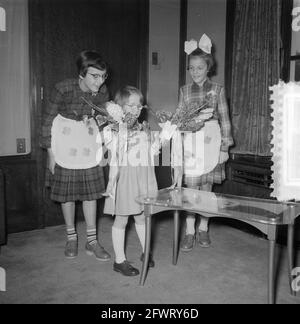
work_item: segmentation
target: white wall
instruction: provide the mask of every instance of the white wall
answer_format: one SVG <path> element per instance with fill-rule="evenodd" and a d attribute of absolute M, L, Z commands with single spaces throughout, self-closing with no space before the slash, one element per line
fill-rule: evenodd
<path fill-rule="evenodd" d="M 28 19 L 27 0 L 0 0 L 0 7 L 4 9 L 6 14 L 6 26 L 5 31 L 0 31 L 0 92 L 0 156 L 4 156 L 28 154 L 31 150 L 30 145 L 30 118 L 29 95 L 29 50 L 28 27 Z M 18 153 L 17 146 L 17 139 L 21 139 L 21 143 L 24 141 L 25 146 L 23 151 Z"/>
<path fill-rule="evenodd" d="M 211 79 L 224 85 L 225 54 L 226 23 L 226 0 L 188 0 L 188 13 L 187 36 L 188 40 L 193 38 L 199 41 L 204 32 L 206 34 L 211 38 L 215 51 L 215 58 L 217 62 L 217 75 Z M 192 80 L 187 72 L 187 83 Z"/>
<path fill-rule="evenodd" d="M 177 107 L 178 99 L 179 67 L 179 46 L 180 24 L 180 0 L 150 0 L 150 17 L 149 40 L 149 78 L 147 100 L 149 105 L 155 110 L 166 110 L 173 111 Z M 158 52 L 158 66 L 152 65 L 152 52 Z M 154 129 L 158 129 L 150 115 L 149 120 L 151 125 Z"/>

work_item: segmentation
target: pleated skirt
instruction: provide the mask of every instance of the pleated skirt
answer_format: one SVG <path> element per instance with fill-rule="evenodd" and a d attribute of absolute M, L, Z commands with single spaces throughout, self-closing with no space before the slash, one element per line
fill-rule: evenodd
<path fill-rule="evenodd" d="M 224 162 L 223 164 L 219 164 L 210 172 L 206 174 L 204 174 L 200 176 L 188 176 L 184 176 L 183 181 L 184 185 L 187 187 L 194 187 L 203 185 L 208 184 L 212 184 L 217 183 L 215 184 L 220 184 L 226 179 L 225 164 Z"/>
<path fill-rule="evenodd" d="M 47 170 L 46 177 L 46 186 L 50 188 L 50 198 L 53 200 L 61 203 L 79 201 L 89 201 L 96 200 L 102 197 L 102 194 L 105 190 L 105 181 L 104 177 L 103 168 L 99 166 L 87 169 L 67 169 L 56 165 L 54 175 L 51 174 L 49 170 Z"/>

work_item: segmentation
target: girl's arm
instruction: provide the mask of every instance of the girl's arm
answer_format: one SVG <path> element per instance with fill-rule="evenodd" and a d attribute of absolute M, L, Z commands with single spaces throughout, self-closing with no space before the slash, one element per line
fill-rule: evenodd
<path fill-rule="evenodd" d="M 46 149 L 52 148 L 51 147 L 51 130 L 53 121 L 56 116 L 57 116 L 59 109 L 60 106 L 64 105 L 62 93 L 55 87 L 52 92 L 51 95 L 50 99 L 43 117 L 42 130 L 42 134 L 40 144 L 40 146 Z"/>
<path fill-rule="evenodd" d="M 221 138 L 222 136 L 221 149 L 219 164 L 226 162 L 228 159 L 228 153 L 229 147 L 233 145 L 234 144 L 231 131 L 231 122 L 230 120 L 228 107 L 224 89 L 222 86 L 218 99 L 218 111 L 219 119 L 221 130 Z"/>

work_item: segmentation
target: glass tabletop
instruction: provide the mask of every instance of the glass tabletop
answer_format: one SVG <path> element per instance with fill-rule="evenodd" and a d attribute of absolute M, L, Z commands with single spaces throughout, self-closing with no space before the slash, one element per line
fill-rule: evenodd
<path fill-rule="evenodd" d="M 154 194 L 139 196 L 136 202 L 143 204 L 160 207 L 163 207 L 162 210 L 170 208 L 171 209 L 186 210 L 198 213 L 208 217 L 226 217 L 248 221 L 277 225 L 291 224 L 300 213 L 300 204 L 293 202 L 280 202 L 276 200 L 247 197 L 209 192 L 186 188 L 166 188 L 158 191 Z"/>

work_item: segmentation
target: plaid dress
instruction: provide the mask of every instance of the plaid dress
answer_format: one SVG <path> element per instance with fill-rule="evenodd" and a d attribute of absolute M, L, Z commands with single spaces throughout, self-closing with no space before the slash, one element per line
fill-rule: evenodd
<path fill-rule="evenodd" d="M 41 147 L 47 149 L 51 147 L 51 129 L 54 118 L 59 114 L 66 118 L 76 120 L 82 120 L 84 115 L 91 117 L 93 113 L 91 107 L 84 101 L 86 100 L 98 106 L 102 105 L 109 100 L 109 96 L 107 88 L 103 85 L 95 97 L 90 93 L 82 91 L 79 86 L 78 79 L 69 79 L 57 84 L 52 91 L 47 109 L 43 116 L 42 134 L 40 143 Z M 66 169 L 56 164 L 53 176 L 47 168 L 46 173 L 46 186 L 51 188 L 50 199 L 63 203 L 74 201 L 91 201 L 101 198 L 102 194 L 105 190 L 105 185 L 103 169 L 99 166 L 87 169 Z"/>
<path fill-rule="evenodd" d="M 203 105 L 206 102 L 210 93 L 216 94 L 210 97 L 210 108 L 214 108 L 213 119 L 218 120 L 221 131 L 221 151 L 228 152 L 229 147 L 233 145 L 233 139 L 231 133 L 231 125 L 224 88 L 218 84 L 206 79 L 202 85 L 200 86 L 194 82 L 184 86 L 180 89 L 179 104 L 177 111 L 184 109 L 190 105 L 195 104 Z M 184 177 L 185 186 L 192 187 L 200 186 L 206 184 L 221 183 L 226 178 L 225 169 L 225 163 L 219 164 L 209 173 L 193 177 Z"/>

